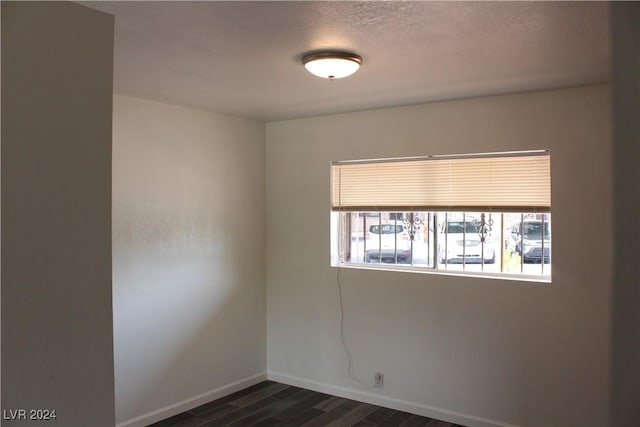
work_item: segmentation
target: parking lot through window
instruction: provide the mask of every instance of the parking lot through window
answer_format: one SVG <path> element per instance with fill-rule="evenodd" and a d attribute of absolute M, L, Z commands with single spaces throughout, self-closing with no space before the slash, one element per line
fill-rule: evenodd
<path fill-rule="evenodd" d="M 343 212 L 339 214 L 343 230 L 340 244 L 342 251 L 340 262 L 344 264 L 373 266 L 378 265 L 409 267 L 455 272 L 459 271 L 478 272 L 551 277 L 551 215 L 547 213 L 443 212 Z"/>

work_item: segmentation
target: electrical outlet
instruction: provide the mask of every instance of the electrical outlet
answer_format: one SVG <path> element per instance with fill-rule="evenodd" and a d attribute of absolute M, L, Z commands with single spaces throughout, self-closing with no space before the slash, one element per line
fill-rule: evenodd
<path fill-rule="evenodd" d="M 384 377 L 383 372 L 379 371 L 376 371 L 375 375 L 374 373 L 374 387 L 381 388 L 383 387 Z"/>

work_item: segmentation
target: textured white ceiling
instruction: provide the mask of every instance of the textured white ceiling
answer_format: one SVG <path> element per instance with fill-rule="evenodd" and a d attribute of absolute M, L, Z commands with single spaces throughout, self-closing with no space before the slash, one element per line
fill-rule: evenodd
<path fill-rule="evenodd" d="M 608 5 L 600 2 L 330 2 L 318 1 L 286 2 L 153 2 L 87 2 L 82 4 L 116 15 L 115 56 L 115 89 L 118 93 L 268 121 L 439 100 L 600 83 L 609 81 Z M 351 77 L 331 82 L 309 74 L 300 63 L 301 56 L 307 52 L 324 48 L 354 51 L 363 57 L 363 67 Z"/>

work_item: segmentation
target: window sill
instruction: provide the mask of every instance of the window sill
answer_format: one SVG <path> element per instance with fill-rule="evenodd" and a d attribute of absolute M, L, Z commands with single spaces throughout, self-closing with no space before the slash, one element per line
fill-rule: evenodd
<path fill-rule="evenodd" d="M 513 282 L 516 281 L 545 284 L 552 284 L 552 277 L 543 276 L 520 274 L 497 273 L 483 272 L 459 271 L 451 271 L 429 268 L 431 267 L 406 266 L 395 264 L 374 264 L 344 263 L 334 263 L 330 267 L 363 270 L 384 271 L 408 273 L 413 273 L 448 276 L 504 280 Z"/>

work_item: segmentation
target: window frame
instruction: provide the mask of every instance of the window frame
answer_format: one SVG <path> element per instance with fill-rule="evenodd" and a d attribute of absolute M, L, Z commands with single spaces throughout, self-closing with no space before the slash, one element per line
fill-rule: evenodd
<path fill-rule="evenodd" d="M 331 266 L 369 270 L 394 271 L 431 274 L 488 278 L 545 283 L 552 283 L 552 262 L 551 239 L 542 238 L 542 249 L 538 248 L 540 253 L 540 262 L 534 265 L 542 265 L 540 274 L 525 273 L 525 257 L 522 248 L 519 253 L 520 272 L 504 271 L 507 243 L 511 236 L 511 229 L 517 225 L 511 221 L 507 227 L 504 222 L 504 214 L 516 214 L 522 216 L 519 223 L 520 230 L 524 227 L 525 215 L 532 217 L 527 220 L 542 220 L 542 229 L 551 230 L 551 156 L 549 150 L 529 150 L 531 151 L 447 156 L 430 156 L 390 159 L 344 161 L 331 163 L 331 175 L 332 179 L 331 192 Z M 477 206 L 454 205 L 444 209 L 440 207 L 426 209 L 422 206 L 401 206 L 393 207 L 385 206 L 380 209 L 370 206 L 344 207 L 342 203 L 340 186 L 336 197 L 336 176 L 341 177 L 341 171 L 336 175 L 336 166 L 384 163 L 395 163 L 391 169 L 397 172 L 404 161 L 411 162 L 414 167 L 416 159 L 430 161 L 435 158 L 462 159 L 463 167 L 467 159 L 476 159 L 514 157 L 520 156 L 547 156 L 546 172 L 537 175 L 536 185 L 548 185 L 546 203 L 529 206 L 513 206 L 507 209 L 499 209 L 499 199 L 496 206 L 481 206 L 479 210 Z M 414 264 L 414 232 L 411 232 L 411 251 L 409 264 L 398 263 L 398 230 L 395 226 L 395 254 L 390 264 L 385 263 L 389 256 L 384 256 L 382 245 L 382 235 L 378 236 L 378 251 L 372 250 L 379 262 L 372 262 L 366 249 L 366 239 L 368 232 L 363 224 L 362 234 L 363 244 L 361 260 L 353 261 L 352 251 L 353 237 L 349 228 L 349 236 L 345 235 L 342 229 L 344 221 L 343 215 L 354 214 L 365 221 L 376 218 L 381 225 L 383 212 L 388 213 L 385 222 L 392 221 L 405 225 L 408 223 L 397 219 L 409 215 L 422 215 L 433 220 L 432 229 L 427 225 L 426 233 L 431 234 L 427 239 L 427 255 L 425 264 Z M 481 227 L 484 227 L 485 215 L 500 214 L 499 246 L 500 262 L 499 271 L 485 271 L 485 264 L 493 264 L 485 260 L 486 234 L 480 236 L 481 247 L 480 262 L 482 271 L 466 270 L 466 265 L 473 264 L 466 261 L 467 240 L 466 235 L 468 221 L 464 219 L 467 214 L 482 214 Z M 445 246 L 445 262 L 441 264 L 439 242 L 441 221 L 438 216 L 445 215 L 445 225 L 449 223 L 448 214 L 453 212 L 462 213 L 463 235 L 462 242 L 462 270 L 448 268 L 449 252 Z M 498 248 L 492 244 L 493 259 L 497 258 Z M 375 205 L 375 196 L 368 195 L 369 204 Z M 371 193 L 371 182 L 362 180 Z M 518 254 L 516 246 L 510 253 Z M 549 250 L 545 251 L 545 244 L 549 244 Z M 526 246 L 521 241 L 521 247 L 526 250 Z M 445 245 L 450 240 L 446 236 Z M 533 258 L 538 258 L 535 251 Z M 522 183 L 522 172 L 519 178 Z M 390 248 L 387 241 L 386 248 Z M 474 259 L 478 257 L 474 252 Z"/>

